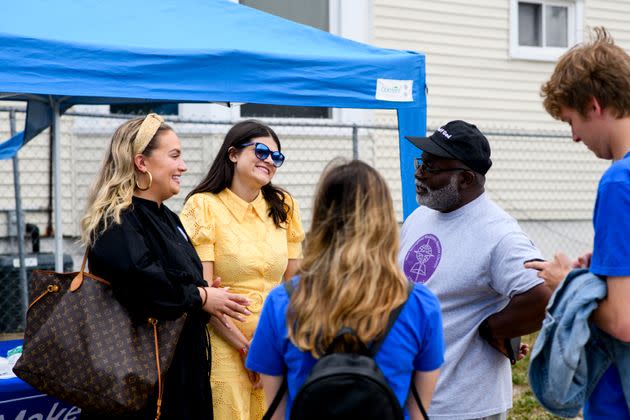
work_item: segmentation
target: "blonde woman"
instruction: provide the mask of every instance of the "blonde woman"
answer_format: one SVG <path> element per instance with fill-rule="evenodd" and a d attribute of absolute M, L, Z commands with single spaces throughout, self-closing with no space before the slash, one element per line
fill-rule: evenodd
<path fill-rule="evenodd" d="M 260 419 L 264 413 L 265 402 L 258 375 L 245 369 L 244 363 L 263 303 L 272 288 L 295 273 L 302 254 L 301 243 L 304 237 L 297 203 L 289 194 L 273 185 L 271 181 L 284 160 L 279 139 L 272 129 L 259 121 L 247 120 L 238 123 L 230 129 L 206 177 L 189 195 L 181 214 L 182 220 L 203 263 L 204 277 L 207 281 L 219 281 L 232 292 L 247 297 L 252 303 L 248 308 L 252 313 L 245 322 L 232 323 L 229 327 L 213 319 L 210 328 L 212 347 L 212 372 L 211 377 L 215 418 L 221 420 Z"/>
<path fill-rule="evenodd" d="M 145 322 L 148 317 L 160 319 L 178 319 L 184 312 L 188 315 L 171 365 L 166 375 L 161 419 L 212 419 L 211 391 L 208 381 L 209 372 L 208 347 L 205 326 L 210 314 L 224 321 L 226 316 L 242 319 L 249 312 L 243 307 L 251 302 L 224 289 L 209 287 L 202 275 L 202 265 L 177 216 L 164 205 L 164 201 L 180 191 L 180 178 L 187 168 L 182 158 L 181 143 L 174 131 L 157 114 L 150 114 L 145 118 L 138 118 L 125 122 L 115 132 L 101 169 L 93 186 L 88 201 L 87 211 L 81 222 L 82 242 L 89 248 L 89 266 L 91 272 L 111 282 L 114 294 L 137 322 Z M 145 411 L 128 418 L 155 419 L 155 401 L 149 401 Z M 116 418 L 105 413 L 96 415 L 82 412 L 80 418 Z"/>
<path fill-rule="evenodd" d="M 356 345 L 358 340 L 366 345 L 384 335 L 390 313 L 406 303 L 375 357 L 375 362 L 382 372 L 401 406 L 411 418 L 421 418 L 419 407 L 410 395 L 410 382 L 417 387 L 425 408 L 429 405 L 443 359 L 443 339 L 439 302 L 425 287 L 418 285 L 409 293 L 409 283 L 397 263 L 399 240 L 398 227 L 390 195 L 384 179 L 370 166 L 358 160 L 329 168 L 323 175 L 315 198 L 311 230 L 307 239 L 300 274 L 291 280 L 293 290 L 290 300 L 286 288 L 281 286 L 274 289 L 266 301 L 247 361 L 248 368 L 261 374 L 263 385 L 268 404 L 273 399 L 285 375 L 288 382 L 288 394 L 275 412 L 274 419 L 289 418 L 294 398 L 316 362 L 343 327 L 352 329 L 355 335 L 346 335 L 349 345 Z M 368 412 L 360 418 L 372 418 Z"/>

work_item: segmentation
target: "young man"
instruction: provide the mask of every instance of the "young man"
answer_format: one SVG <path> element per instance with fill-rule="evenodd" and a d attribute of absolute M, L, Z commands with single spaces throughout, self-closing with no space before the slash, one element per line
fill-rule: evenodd
<path fill-rule="evenodd" d="M 415 172 L 417 200 L 421 206 L 408 217 L 402 228 L 399 262 L 410 282 L 425 284 L 439 299 L 442 311 L 446 347 L 445 360 L 428 415 L 433 419 L 470 419 L 501 420 L 507 418 L 507 412 L 512 406 L 512 386 L 510 362 L 502 353 L 507 353 L 506 339 L 530 333 L 540 328 L 551 291 L 537 275 L 535 270 L 523 268 L 524 261 L 540 257 L 540 253 L 520 228 L 517 222 L 492 201 L 484 192 L 485 176 L 491 165 L 490 147 L 486 138 L 474 125 L 461 121 L 452 121 L 436 130 L 430 137 L 407 138 L 423 152 Z M 521 357 L 527 350 L 521 347 Z"/>
<path fill-rule="evenodd" d="M 554 289 L 572 267 L 590 268 L 592 273 L 606 279 L 608 290 L 607 298 L 601 301 L 591 319 L 601 329 L 621 341 L 630 342 L 630 56 L 616 44 L 604 28 L 596 28 L 594 41 L 574 47 L 560 59 L 549 81 L 544 84 L 541 91 L 545 108 L 553 117 L 571 125 L 573 141 L 584 143 L 598 158 L 615 161 L 602 176 L 599 184 L 593 219 L 595 236 L 593 252 L 582 257 L 572 263 L 566 255 L 558 252 L 553 261 L 527 263 L 526 267 L 540 270 L 539 275 Z M 585 419 L 605 418 L 630 419 L 628 402 L 630 398 L 624 396 L 617 368 L 613 365 L 604 375 L 591 395 L 584 409 Z M 625 395 L 630 396 L 630 390 L 626 390 Z"/>

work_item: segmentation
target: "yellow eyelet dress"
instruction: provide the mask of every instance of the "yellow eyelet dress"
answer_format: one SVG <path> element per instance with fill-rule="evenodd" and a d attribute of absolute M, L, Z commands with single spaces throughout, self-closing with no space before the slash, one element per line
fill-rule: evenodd
<path fill-rule="evenodd" d="M 182 210 L 181 220 L 202 261 L 214 261 L 214 275 L 221 278 L 223 287 L 229 286 L 230 292 L 244 295 L 253 303 L 248 307 L 252 313 L 244 322 L 234 322 L 248 340 L 252 338 L 265 300 L 271 289 L 280 283 L 289 259 L 302 259 L 302 243 L 304 236 L 298 206 L 295 200 L 287 194 L 284 201 L 291 207 L 285 226 L 277 228 L 268 213 L 268 205 L 261 193 L 253 202 L 247 203 L 227 188 L 217 194 L 199 193 L 191 196 Z M 211 340 L 212 356 L 211 383 L 213 400 L 214 418 L 220 420 L 258 420 L 262 418 L 266 407 L 262 389 L 253 390 L 239 352 L 209 327 Z"/>

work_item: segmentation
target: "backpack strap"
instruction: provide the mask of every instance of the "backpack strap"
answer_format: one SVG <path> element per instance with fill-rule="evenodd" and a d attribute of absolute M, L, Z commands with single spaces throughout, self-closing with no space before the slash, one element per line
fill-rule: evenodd
<path fill-rule="evenodd" d="M 289 298 L 289 300 L 291 299 L 293 291 L 294 291 L 294 286 L 291 278 L 287 280 L 285 280 L 283 284 L 286 292 Z"/>
<path fill-rule="evenodd" d="M 411 391 L 414 398 L 425 420 L 429 420 L 428 414 L 427 413 L 423 406 L 422 402 L 412 377 L 411 386 Z"/>
<path fill-rule="evenodd" d="M 379 340 L 373 342 L 370 347 L 371 357 L 374 358 L 385 340 L 389 332 L 395 323 L 401 312 L 407 302 L 409 297 L 413 290 L 413 285 L 409 282 L 407 299 L 390 314 L 386 330 Z M 412 377 L 410 388 L 413 396 L 419 408 L 424 419 L 429 420 L 428 414 L 423 406 L 422 402 Z"/>
<path fill-rule="evenodd" d="M 369 347 L 369 352 L 371 357 L 374 358 L 380 349 L 386 338 L 389 332 L 395 323 L 397 319 L 402 311 L 413 289 L 413 285 L 409 282 L 407 293 L 407 299 L 399 306 L 391 312 L 388 321 L 386 328 L 382 336 L 377 340 L 372 342 L 372 343 Z"/>
<path fill-rule="evenodd" d="M 262 420 L 270 420 L 278 407 L 284 396 L 288 388 L 287 379 L 286 375 L 285 375 L 282 382 L 280 387 L 277 392 L 272 402 L 262 418 Z"/>
<path fill-rule="evenodd" d="M 281 402 L 284 395 L 287 391 L 288 386 L 286 373 L 285 373 L 282 383 L 270 405 L 261 420 L 270 420 Z M 289 298 L 290 301 L 292 294 L 294 287 L 291 279 L 284 281 L 284 287 Z"/>

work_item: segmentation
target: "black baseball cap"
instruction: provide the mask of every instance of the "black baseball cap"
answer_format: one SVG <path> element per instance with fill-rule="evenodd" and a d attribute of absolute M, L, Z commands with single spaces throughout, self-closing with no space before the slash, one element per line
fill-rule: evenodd
<path fill-rule="evenodd" d="M 490 158 L 491 153 L 489 143 L 487 139 L 476 126 L 461 120 L 454 120 L 439 128 L 430 137 L 414 137 L 406 136 L 405 138 L 412 142 L 418 148 L 426 152 L 439 157 L 458 160 L 476 172 L 485 175 L 493 163 Z"/>

